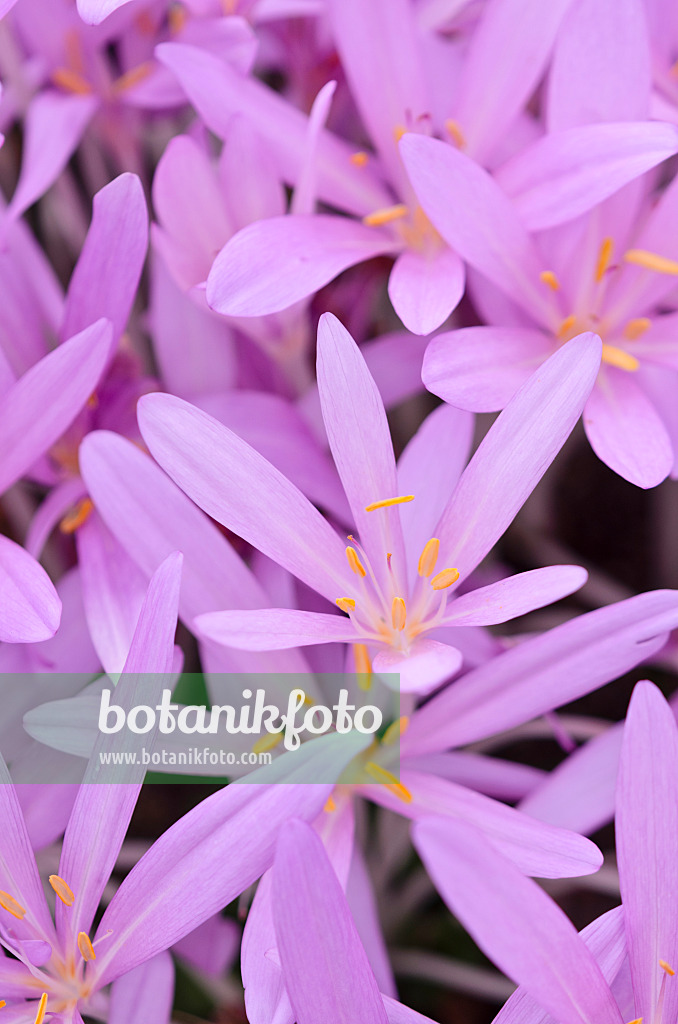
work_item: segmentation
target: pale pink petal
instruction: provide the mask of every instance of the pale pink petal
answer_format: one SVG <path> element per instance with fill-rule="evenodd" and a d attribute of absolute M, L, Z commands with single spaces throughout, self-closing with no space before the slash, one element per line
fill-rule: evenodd
<path fill-rule="evenodd" d="M 581 124 L 644 119 L 648 115 L 651 75 L 648 30 L 642 0 L 579 0 L 572 4 L 558 34 L 549 81 L 547 114 L 550 131 L 557 131 Z"/>
<path fill-rule="evenodd" d="M 462 663 L 462 655 L 456 648 L 424 637 L 415 642 L 408 654 L 389 648 L 378 652 L 373 660 L 373 670 L 379 674 L 399 674 L 399 688 L 401 692 L 410 692 L 426 695 L 458 672 Z M 388 685 L 394 685 L 388 679 Z"/>
<path fill-rule="evenodd" d="M 151 1020 L 156 1024 L 168 1024 L 171 1016 L 174 992 L 174 965 L 169 952 L 162 952 L 117 980 L 111 988 L 108 1024 L 147 1024 Z"/>
<path fill-rule="evenodd" d="M 350 266 L 378 255 L 397 251 L 400 246 L 390 236 L 350 219 L 319 214 L 315 215 L 290 215 L 256 222 L 239 231 L 218 254 L 207 279 L 207 301 L 211 308 L 222 314 L 232 316 L 258 316 L 280 311 L 309 296 Z"/>
<path fill-rule="evenodd" d="M 671 471 L 674 459 L 671 441 L 662 421 L 650 401 L 629 372 L 605 366 L 585 407 L 583 420 L 588 439 L 599 458 L 622 477 L 642 488 L 650 488 L 659 484 Z"/>
<path fill-rule="evenodd" d="M 229 611 L 205 613 L 196 618 L 195 625 L 200 634 L 218 643 L 248 651 L 273 650 L 324 643 L 355 641 L 359 639 L 355 628 L 349 619 L 343 616 L 287 609 L 264 609 L 253 611 Z"/>
<path fill-rule="evenodd" d="M 79 142 L 87 124 L 99 104 L 95 97 L 60 93 L 48 91 L 39 94 L 30 103 L 26 118 L 21 172 L 18 183 L 7 211 L 7 216 L 18 217 L 46 192 L 62 171 Z"/>
<path fill-rule="evenodd" d="M 537 318 L 547 319 L 551 312 L 538 275 L 543 269 L 537 250 L 510 201 L 488 173 L 467 156 L 452 146 L 435 139 L 407 133 L 400 142 L 400 151 L 419 201 L 430 220 L 451 248 Z"/>
<path fill-rule="evenodd" d="M 546 135 L 505 164 L 495 174 L 495 178 L 512 199 L 526 226 L 534 232 L 563 223 L 583 214 L 628 183 L 678 152 L 678 129 L 673 125 L 648 122 L 585 125 Z"/>
<path fill-rule="evenodd" d="M 44 569 L 19 545 L 0 534 L 0 641 L 12 643 L 33 643 L 47 640 L 55 634 L 61 618 L 61 602 L 53 585 Z"/>
<path fill-rule="evenodd" d="M 504 622 L 561 599 L 578 590 L 587 580 L 588 574 L 585 569 L 575 566 L 551 566 L 522 573 L 467 593 L 449 602 L 441 625 L 488 625 Z"/>
<path fill-rule="evenodd" d="M 336 89 L 336 81 L 330 81 L 324 85 L 318 93 L 313 103 L 309 117 L 305 156 L 290 206 L 290 214 L 313 214 L 315 210 L 317 166 L 317 153 L 320 133 L 324 128 L 328 117 L 333 96 Z"/>
<path fill-rule="evenodd" d="M 406 328 L 416 334 L 425 335 L 440 327 L 461 300 L 464 291 L 465 277 L 463 261 L 446 245 L 433 254 L 422 253 L 410 248 L 399 255 L 389 276 L 388 293 L 394 308 Z"/>
<path fill-rule="evenodd" d="M 130 0 L 77 0 L 77 5 L 78 11 L 83 21 L 90 25 L 97 25 L 104 21 L 108 16 L 121 7 L 130 2 Z"/>
<path fill-rule="evenodd" d="M 453 406 L 477 412 L 490 412 L 502 409 L 536 369 L 553 351 L 553 341 L 547 334 L 539 331 L 513 327 L 477 326 L 439 334 L 430 343 L 426 351 L 422 371 L 422 378 L 428 390 Z"/>

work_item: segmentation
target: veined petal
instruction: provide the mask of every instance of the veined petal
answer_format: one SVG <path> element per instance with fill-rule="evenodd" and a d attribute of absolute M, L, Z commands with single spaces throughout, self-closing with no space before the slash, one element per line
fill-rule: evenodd
<path fill-rule="evenodd" d="M 538 319 L 548 319 L 550 307 L 538 276 L 542 269 L 537 251 L 511 202 L 487 172 L 453 146 L 421 135 L 406 134 L 400 142 L 400 151 L 419 202 L 433 224 L 451 248 Z"/>
<path fill-rule="evenodd" d="M 643 121 L 634 123 L 584 125 L 545 135 L 501 167 L 494 177 L 512 199 L 529 230 L 536 231 L 564 223 L 586 212 L 628 183 L 678 151 L 678 130 L 674 125 Z"/>
<path fill-rule="evenodd" d="M 504 622 L 561 599 L 576 591 L 586 582 L 588 575 L 586 570 L 577 566 L 551 566 L 524 572 L 470 592 L 452 600 L 448 605 L 440 625 L 488 625 Z"/>
<path fill-rule="evenodd" d="M 62 171 L 78 144 L 88 122 L 99 104 L 96 97 L 60 93 L 48 90 L 39 93 L 30 103 L 26 116 L 21 173 L 6 215 L 17 218 L 47 191 Z"/>
<path fill-rule="evenodd" d="M 663 971 L 660 965 L 661 959 L 673 967 L 678 959 L 678 934 L 675 925 L 678 908 L 678 869 L 675 856 L 675 837 L 678 832 L 678 731 L 673 712 L 657 688 L 649 682 L 640 682 L 635 687 L 627 715 L 619 767 L 616 818 L 617 852 L 630 967 L 637 1012 L 651 1016 L 657 1006 Z M 675 1015 L 678 997 L 668 978 L 663 1013 Z"/>
<path fill-rule="evenodd" d="M 343 616 L 287 609 L 263 609 L 251 611 L 226 611 L 206 613 L 197 617 L 195 624 L 200 634 L 218 643 L 250 651 L 283 649 L 293 647 L 336 642 L 357 642 L 360 638 L 350 620 Z"/>
<path fill-rule="evenodd" d="M 387 577 L 386 551 L 393 554 L 393 573 L 404 581 L 404 549 L 398 506 L 366 512 L 366 507 L 374 502 L 397 497 L 396 467 L 390 432 L 381 396 L 361 354 L 351 335 L 333 314 L 327 313 L 320 318 L 318 330 L 317 359 L 317 381 L 323 417 L 331 450 L 348 499 L 360 539 L 370 556 L 375 574 L 382 580 Z"/>
<path fill-rule="evenodd" d="M 434 535 L 440 539 L 440 563 L 457 567 L 462 580 L 475 568 L 503 533 L 557 454 L 576 423 L 594 384 L 600 364 L 602 347 L 598 335 L 581 334 L 557 351 L 523 385 L 494 423 L 463 474 L 458 487 L 443 514 Z"/>
<path fill-rule="evenodd" d="M 80 930 L 89 931 L 102 894 L 120 851 L 146 770 L 143 766 L 135 766 L 129 775 L 129 784 L 108 784 L 100 756 L 101 752 L 120 748 L 120 736 L 99 733 L 65 833 L 59 868 L 59 875 L 66 880 L 75 895 L 75 901 L 70 908 L 57 899 L 56 914 L 58 930 L 74 939 Z M 164 684 L 168 686 L 173 660 L 173 645 L 177 616 L 182 556 L 176 552 L 165 560 L 151 579 L 120 681 L 116 690 L 116 700 L 122 706 L 137 693 L 134 683 L 138 673 L 150 675 L 144 682 L 145 690 L 159 701 Z M 119 767 L 112 777 L 120 781 Z"/>
<path fill-rule="evenodd" d="M 217 312 L 228 316 L 259 316 L 281 311 L 310 296 L 347 268 L 377 255 L 399 251 L 401 245 L 390 236 L 351 219 L 323 214 L 307 215 L 289 215 L 255 222 L 245 227 L 229 240 L 216 258 L 208 276 L 206 296 L 209 306 Z"/>
<path fill-rule="evenodd" d="M 664 646 L 669 631 L 678 626 L 678 592 L 668 590 L 645 593 L 580 616 L 539 636 L 530 639 L 469 672 L 415 713 L 401 741 L 403 754 L 420 753 L 466 744 L 513 727 L 577 698 L 624 673 Z"/>
<path fill-rule="evenodd" d="M 413 841 L 445 901 L 480 946 L 502 971 L 526 989 L 560 1024 L 621 1024 L 622 1019 L 614 999 L 593 957 L 566 916 L 542 889 L 523 875 L 466 822 L 429 818 L 418 823 L 413 829 Z"/>
<path fill-rule="evenodd" d="M 305 822 L 291 821 L 281 829 L 277 845 L 273 873 L 273 914 L 284 980 L 298 1024 L 316 1024 L 320 1021 L 331 1021 L 342 1024 L 387 1024 L 387 1018 L 379 991 L 341 887 L 324 850 L 321 840 Z"/>
<path fill-rule="evenodd" d="M 468 53 L 465 58 L 454 115 L 459 122 L 470 152 L 475 159 L 484 162 L 491 154 L 526 103 L 542 75 L 565 12 L 572 0 L 554 0 L 546 4 L 538 0 L 494 0 L 485 6 L 479 23 L 472 35 Z M 517 25 L 529 26 L 529 31 L 515 32 Z"/>
<path fill-rule="evenodd" d="M 270 866 L 280 825 L 290 817 L 315 819 L 334 786 L 301 784 L 297 785 L 231 785 L 203 801 L 161 836 L 130 872 L 107 908 L 97 934 L 112 933 L 97 955 L 93 973 L 99 986 L 115 979 L 169 946 L 237 897 Z"/>
<path fill-rule="evenodd" d="M 0 534 L 0 641 L 12 643 L 33 643 L 47 640 L 56 633 L 60 622 L 62 605 L 54 586 L 43 568 L 24 548 Z"/>
<path fill-rule="evenodd" d="M 171 955 L 163 951 L 144 964 L 139 966 L 115 981 L 111 989 L 109 1012 L 108 1018 L 109 1024 L 146 1024 L 151 1020 L 156 1024 L 169 1024 L 172 1008 L 174 992 L 174 967 Z"/>
<path fill-rule="evenodd" d="M 156 47 L 156 57 L 176 75 L 191 102 L 209 128 L 221 139 L 228 140 L 233 115 L 241 114 L 271 148 L 284 180 L 291 185 L 295 185 L 303 163 L 308 127 L 308 118 L 278 94 L 255 79 L 245 77 L 225 62 L 197 47 L 174 43 L 166 43 Z M 393 202 L 391 195 L 369 168 L 358 168 L 351 163 L 352 148 L 328 131 L 323 129 L 318 140 L 317 188 L 319 199 L 361 216 Z"/>
<path fill-rule="evenodd" d="M 191 498 L 212 517 L 255 546 L 333 602 L 338 595 L 345 594 L 353 581 L 340 540 L 320 514 L 296 488 L 260 455 L 234 434 L 210 417 L 181 400 L 169 395 L 147 395 L 139 401 L 138 416 L 142 434 L 156 460 Z"/>
<path fill-rule="evenodd" d="M 465 285 L 465 269 L 461 258 L 446 245 L 433 254 L 422 253 L 410 248 L 399 255 L 389 277 L 388 292 L 395 311 L 407 329 L 418 335 L 425 335 L 440 327 L 461 300 Z"/>
<path fill-rule="evenodd" d="M 587 436 L 595 452 L 602 461 L 626 480 L 646 489 L 656 486 L 666 478 L 673 467 L 674 455 L 670 437 L 662 421 L 651 402 L 630 373 L 606 365 L 585 407 L 583 420 Z"/>
<path fill-rule="evenodd" d="M 406 768 L 406 761 L 401 770 L 400 780 L 412 796 L 412 801 L 405 804 L 383 786 L 371 786 L 366 789 L 372 799 L 415 821 L 436 816 L 467 821 L 480 830 L 491 844 L 526 874 L 542 877 L 575 877 L 596 872 L 602 863 L 602 855 L 594 844 L 576 833 L 547 824 L 489 797 L 448 780 Z"/>
<path fill-rule="evenodd" d="M 4 395 L 0 409 L 0 449 L 3 453 L 0 469 L 0 493 L 4 491 L 29 469 L 66 430 L 95 388 L 108 358 L 112 339 L 112 328 L 108 321 L 100 320 L 57 348 L 33 367 Z"/>
<path fill-rule="evenodd" d="M 554 350 L 553 340 L 544 332 L 524 328 L 508 327 L 478 326 L 441 333 L 431 340 L 426 350 L 422 371 L 422 378 L 427 389 L 453 406 L 475 412 L 494 412 L 503 408 L 538 367 Z"/>
<path fill-rule="evenodd" d="M 124 173 L 101 190 L 94 196 L 92 222 L 70 281 L 66 299 L 61 337 L 67 338 L 104 316 L 112 323 L 115 341 L 119 338 L 126 324 L 142 271 L 148 243 L 148 216 L 141 182 L 135 174 Z"/>
<path fill-rule="evenodd" d="M 550 131 L 557 131 L 577 125 L 602 122 L 640 120 L 648 116 L 651 84 L 650 52 L 646 16 L 642 0 L 580 0 L 571 4 L 557 37 L 549 79 L 547 114 Z"/>

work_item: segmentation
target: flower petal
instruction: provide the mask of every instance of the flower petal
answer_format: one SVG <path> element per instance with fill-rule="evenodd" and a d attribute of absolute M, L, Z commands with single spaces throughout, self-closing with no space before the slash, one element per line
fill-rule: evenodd
<path fill-rule="evenodd" d="M 450 601 L 440 625 L 489 625 L 507 621 L 563 598 L 574 592 L 584 585 L 588 577 L 587 570 L 577 566 L 551 566 L 524 572 L 467 593 Z"/>
<path fill-rule="evenodd" d="M 194 623 L 202 635 L 215 642 L 243 650 L 275 650 L 323 643 L 356 641 L 360 639 L 352 622 L 344 616 L 286 609 L 263 609 L 252 611 L 233 611 L 211 612 L 198 616 Z"/>
<path fill-rule="evenodd" d="M 162 952 L 144 964 L 139 966 L 115 981 L 111 989 L 108 1020 L 110 1024 L 146 1024 L 150 1019 L 156 1024 L 169 1024 L 172 1008 L 174 992 L 174 967 L 171 955 L 167 952 Z"/>
<path fill-rule="evenodd" d="M 54 586 L 43 568 L 19 545 L 0 534 L 0 642 L 19 643 L 33 643 L 47 640 L 56 633 L 60 622 L 62 605 Z"/>
<path fill-rule="evenodd" d="M 504 973 L 520 984 L 561 1024 L 621 1024 L 622 1019 L 613 997 L 594 959 L 566 916 L 544 891 L 492 848 L 476 830 L 464 822 L 430 818 L 419 822 L 413 829 L 413 842 L 444 899 L 475 940 Z"/>
<path fill-rule="evenodd" d="M 428 638 L 421 638 L 415 642 L 408 655 L 392 648 L 380 650 L 373 660 L 374 672 L 386 674 L 399 674 L 399 688 L 401 692 L 412 692 L 424 695 L 430 692 L 459 671 L 463 660 L 461 652 L 454 647 Z"/>
<path fill-rule="evenodd" d="M 318 836 L 307 824 L 292 820 L 281 829 L 277 844 L 273 872 L 273 914 L 284 980 L 298 1024 L 315 1024 L 319 1021 L 331 1021 L 342 1024 L 387 1024 L 387 1018 L 379 991 L 341 887 Z"/>
<path fill-rule="evenodd" d="M 464 264 L 457 254 L 446 245 L 433 254 L 421 253 L 413 249 L 406 250 L 398 256 L 389 277 L 388 292 L 395 311 L 407 329 L 418 335 L 426 335 L 438 328 L 456 307 L 463 296 L 465 284 Z"/>

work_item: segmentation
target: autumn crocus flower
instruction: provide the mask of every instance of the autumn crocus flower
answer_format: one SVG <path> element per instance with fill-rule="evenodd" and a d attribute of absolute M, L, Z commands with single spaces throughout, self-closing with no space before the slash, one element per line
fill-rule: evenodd
<path fill-rule="evenodd" d="M 521 987 L 496 1018 L 503 1024 L 524 1019 L 539 1006 L 550 1018 L 570 1024 L 600 1020 L 618 1024 L 632 1017 L 659 1023 L 674 1020 L 678 1003 L 678 988 L 674 981 L 678 936 L 675 925 L 678 906 L 674 853 L 678 822 L 678 729 L 671 709 L 653 683 L 640 682 L 634 691 L 624 730 L 617 791 L 616 828 L 617 851 L 623 914 L 615 910 L 595 921 L 580 938 L 564 914 L 541 889 L 516 873 L 465 825 L 460 824 L 463 841 L 451 851 L 443 836 L 448 825 L 423 821 L 415 830 L 415 843 L 447 902 L 484 950 Z M 621 970 L 624 982 L 610 988 Z"/>
<path fill-rule="evenodd" d="M 518 201 L 511 202 L 498 183 L 465 156 L 436 141 L 409 136 L 401 141 L 402 154 L 422 205 L 443 236 L 503 295 L 501 301 L 487 300 L 487 286 L 473 290 L 489 324 L 439 335 L 427 350 L 423 375 L 427 388 L 455 405 L 481 412 L 501 408 L 523 380 L 566 339 L 583 330 L 594 330 L 603 340 L 603 360 L 600 373 L 584 412 L 584 426 L 595 452 L 611 468 L 638 486 L 653 487 L 667 476 L 675 460 L 667 427 L 671 422 L 671 396 L 677 363 L 676 314 L 661 309 L 674 287 L 678 266 L 673 239 L 678 216 L 678 182 L 674 181 L 653 207 L 650 194 L 639 208 L 635 226 L 609 200 L 576 224 L 555 228 L 540 240 L 529 233 L 523 220 L 531 221 Z M 507 166 L 499 181 L 507 187 L 530 173 Z M 532 195 L 550 201 L 547 193 L 535 186 Z M 449 201 L 450 191 L 457 197 L 454 206 Z"/>
<path fill-rule="evenodd" d="M 563 349 L 540 375 L 531 380 L 492 430 L 454 488 L 464 461 L 464 449 L 448 451 L 449 475 L 440 480 L 435 458 L 436 431 L 422 433 L 421 457 L 406 460 L 398 479 L 385 413 L 379 393 L 352 338 L 335 318 L 327 314 L 319 324 L 318 383 L 327 433 L 360 538 L 342 542 L 316 509 L 264 459 L 215 421 L 180 400 L 165 395 L 147 396 L 139 404 L 139 420 L 144 439 L 160 464 L 201 507 L 338 606 L 343 615 L 287 610 L 217 613 L 197 620 L 201 633 L 228 645 L 256 651 L 341 641 L 354 644 L 359 671 L 368 671 L 371 653 L 376 671 L 400 672 L 403 690 L 429 690 L 460 668 L 459 650 L 428 635 L 446 627 L 500 622 L 568 594 L 584 581 L 582 569 L 558 566 L 526 573 L 451 600 L 456 584 L 467 577 L 501 535 L 566 438 L 586 398 L 598 366 L 600 342 L 589 334 Z M 448 445 L 455 445 L 453 430 L 445 434 Z M 432 462 L 424 464 L 424 448 Z"/>

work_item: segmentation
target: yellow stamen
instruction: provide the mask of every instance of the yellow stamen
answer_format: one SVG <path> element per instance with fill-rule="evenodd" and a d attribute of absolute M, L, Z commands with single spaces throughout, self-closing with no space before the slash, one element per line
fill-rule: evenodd
<path fill-rule="evenodd" d="M 63 67 L 59 67 L 52 73 L 51 77 L 53 84 L 69 92 L 85 95 L 92 93 L 92 88 L 89 82 L 79 73 L 68 68 Z"/>
<path fill-rule="evenodd" d="M 576 316 L 573 314 L 564 319 L 561 324 L 557 335 L 560 340 L 564 340 L 576 323 Z"/>
<path fill-rule="evenodd" d="M 324 806 L 324 810 L 326 813 L 330 813 L 336 810 L 336 803 L 332 796 L 329 796 Z"/>
<path fill-rule="evenodd" d="M 678 261 L 665 257 L 659 255 L 646 250 L 636 249 L 631 249 L 626 252 L 624 256 L 625 261 L 657 272 L 669 275 L 678 275 Z"/>
<path fill-rule="evenodd" d="M 0 906 L 3 908 L 19 920 L 23 919 L 26 913 L 26 909 L 8 893 L 0 890 Z"/>
<path fill-rule="evenodd" d="M 406 620 L 406 607 L 404 599 L 400 597 L 394 597 L 392 603 L 391 614 L 393 629 L 401 631 L 405 628 Z"/>
<path fill-rule="evenodd" d="M 152 67 L 151 62 L 147 61 L 126 72 L 117 79 L 113 85 L 112 89 L 115 94 L 119 94 L 128 90 L 135 86 L 140 82 L 147 78 L 151 71 Z"/>
<path fill-rule="evenodd" d="M 365 511 L 369 512 L 375 510 L 409 502 L 414 500 L 415 495 L 407 495 L 384 499 L 374 502 L 365 507 Z"/>
<path fill-rule="evenodd" d="M 168 14 L 168 22 L 171 33 L 175 35 L 181 31 L 185 25 L 187 20 L 187 13 L 185 8 L 179 4 L 173 4 L 170 8 Z"/>
<path fill-rule="evenodd" d="M 408 207 L 404 204 L 395 204 L 395 205 L 378 209 L 363 217 L 363 223 L 368 226 L 380 226 L 405 217 L 408 215 Z"/>
<path fill-rule="evenodd" d="M 466 138 L 458 122 L 453 119 L 445 119 L 445 128 L 452 140 L 460 150 L 466 147 Z"/>
<path fill-rule="evenodd" d="M 637 370 L 639 366 L 639 362 L 637 358 L 623 350 L 615 346 L 604 343 L 602 347 L 602 361 L 610 365 L 626 371 L 632 372 Z"/>
<path fill-rule="evenodd" d="M 393 137 L 395 142 L 398 143 L 403 136 L 407 131 L 406 127 L 401 124 L 396 124 L 393 130 Z"/>
<path fill-rule="evenodd" d="M 350 155 L 349 159 L 351 163 L 355 166 L 360 167 L 364 167 L 368 162 L 369 158 L 368 154 L 364 151 L 357 151 Z"/>
<path fill-rule="evenodd" d="M 407 716 L 403 716 L 390 724 L 386 730 L 382 738 L 382 745 L 389 745 L 394 742 L 405 732 L 409 724 L 409 719 Z"/>
<path fill-rule="evenodd" d="M 643 1019 L 644 1018 L 640 1017 L 628 1023 L 631 1024 L 643 1024 Z"/>
<path fill-rule="evenodd" d="M 554 291 L 558 291 L 560 288 L 560 283 L 555 273 L 549 270 L 543 270 L 539 276 L 541 281 Z"/>
<path fill-rule="evenodd" d="M 369 691 L 371 687 L 372 666 L 367 646 L 364 644 L 354 644 L 353 649 L 357 676 L 357 680 L 359 688 L 364 691 Z"/>
<path fill-rule="evenodd" d="M 664 970 L 666 974 L 670 976 L 674 976 L 676 972 L 665 960 L 659 959 L 659 966 Z"/>
<path fill-rule="evenodd" d="M 5 1000 L 0 1000 L 0 1009 L 6 1006 L 7 1005 Z"/>
<path fill-rule="evenodd" d="M 270 751 L 280 744 L 283 738 L 283 732 L 278 732 L 276 733 L 268 733 L 258 739 L 254 744 L 252 748 L 253 753 L 258 754 Z"/>
<path fill-rule="evenodd" d="M 74 509 L 65 516 L 61 521 L 59 525 L 61 532 L 67 534 L 72 534 L 81 526 L 86 522 L 94 508 L 92 501 L 88 498 L 84 498 L 76 505 Z"/>
<path fill-rule="evenodd" d="M 47 1000 L 48 996 L 47 993 L 42 993 L 39 1004 L 37 1013 L 34 1024 L 43 1024 L 44 1019 L 46 1010 Z"/>
<path fill-rule="evenodd" d="M 641 317 L 629 320 L 624 329 L 623 336 L 629 340 L 635 340 L 647 331 L 651 326 L 651 320 L 645 317 Z"/>
<path fill-rule="evenodd" d="M 356 604 L 355 600 L 347 597 L 344 597 L 336 599 L 336 603 L 339 608 L 344 612 L 348 614 L 350 611 L 354 610 Z"/>
<path fill-rule="evenodd" d="M 96 954 L 94 950 L 90 939 L 86 932 L 80 931 L 77 937 L 77 942 L 78 948 L 84 960 L 89 961 L 96 959 Z"/>
<path fill-rule="evenodd" d="M 458 580 L 460 575 L 458 569 L 450 567 L 443 570 L 435 575 L 431 581 L 431 587 L 435 590 L 439 590 L 446 589 L 452 585 Z"/>
<path fill-rule="evenodd" d="M 423 549 L 418 562 L 418 573 L 420 577 L 427 577 L 431 576 L 435 568 L 439 552 L 440 543 L 438 538 L 431 538 L 426 544 Z"/>
<path fill-rule="evenodd" d="M 57 895 L 65 905 L 69 907 L 73 905 L 76 897 L 68 885 L 60 876 L 54 874 L 49 876 L 49 883 Z"/>
<path fill-rule="evenodd" d="M 396 796 L 404 802 L 409 803 L 412 801 L 412 793 L 400 782 L 396 776 L 373 761 L 368 761 L 365 766 L 366 773 L 378 783 L 386 785 L 389 790 Z"/>
<path fill-rule="evenodd" d="M 595 278 L 596 282 L 600 282 L 609 266 L 613 249 L 613 242 L 610 237 L 606 237 L 602 242 L 596 267 L 595 274 Z"/>
<path fill-rule="evenodd" d="M 348 546 L 346 549 L 346 554 L 350 569 L 357 575 L 362 577 L 366 577 L 366 571 L 359 558 L 358 554 L 354 548 Z"/>

